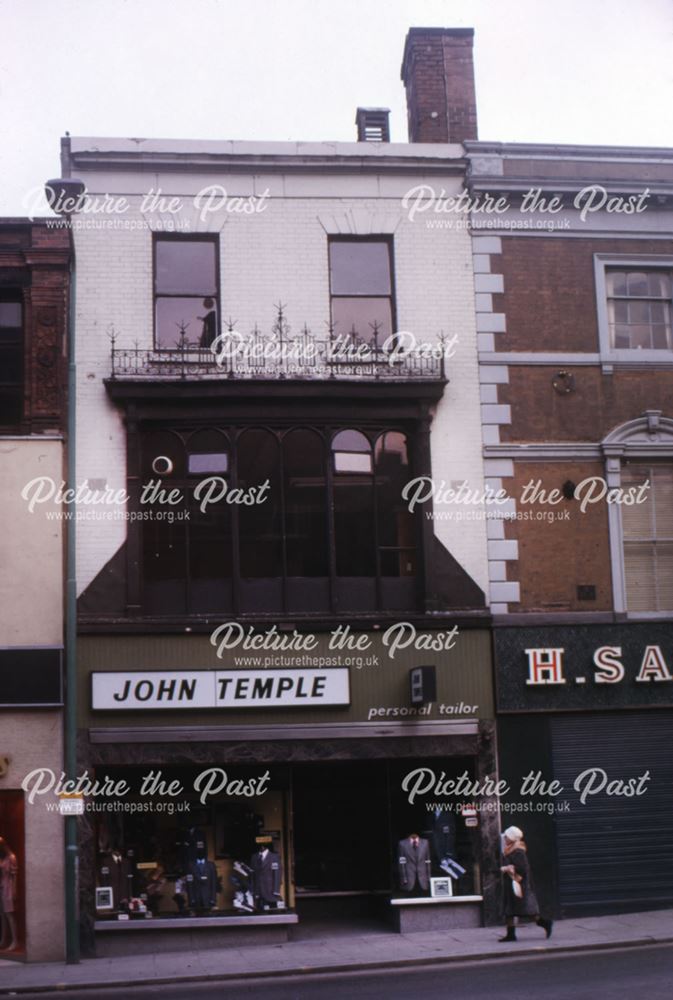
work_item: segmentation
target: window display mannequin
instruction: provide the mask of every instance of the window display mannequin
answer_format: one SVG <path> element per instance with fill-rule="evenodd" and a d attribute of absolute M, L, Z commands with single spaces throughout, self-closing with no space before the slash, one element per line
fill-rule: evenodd
<path fill-rule="evenodd" d="M 282 868 L 280 856 L 264 844 L 260 844 L 258 850 L 251 856 L 250 867 L 252 871 L 252 891 L 257 909 L 276 907 L 281 900 L 280 888 L 282 879 Z"/>
<path fill-rule="evenodd" d="M 111 887 L 113 894 L 113 905 L 116 910 L 121 909 L 122 903 L 133 897 L 132 886 L 132 865 L 119 849 L 114 848 L 99 855 L 98 876 L 98 882 L 99 886 Z"/>
<path fill-rule="evenodd" d="M 182 871 L 188 873 L 189 865 L 193 862 L 200 856 L 205 856 L 206 852 L 206 835 L 202 830 L 194 826 L 185 828 L 181 828 L 178 832 L 176 843 L 179 865 Z"/>
<path fill-rule="evenodd" d="M 405 893 L 411 895 L 424 895 L 429 890 L 431 865 L 429 841 L 420 837 L 418 833 L 411 833 L 408 837 L 398 842 L 398 871 L 400 888 Z"/>
<path fill-rule="evenodd" d="M 18 869 L 16 857 L 4 838 L 0 837 L 0 946 L 0 950 L 13 950 L 17 945 L 16 920 L 15 916 L 16 896 L 16 885 Z"/>
<path fill-rule="evenodd" d="M 197 911 L 212 910 L 216 905 L 216 897 L 220 887 L 215 864 L 207 858 L 204 851 L 200 851 L 200 855 L 195 858 L 188 866 L 185 878 L 190 909 Z"/>
<path fill-rule="evenodd" d="M 465 868 L 456 860 L 456 823 L 455 816 L 436 807 L 432 819 L 431 840 L 435 862 L 438 867 L 452 878 L 456 879 L 465 874 Z"/>

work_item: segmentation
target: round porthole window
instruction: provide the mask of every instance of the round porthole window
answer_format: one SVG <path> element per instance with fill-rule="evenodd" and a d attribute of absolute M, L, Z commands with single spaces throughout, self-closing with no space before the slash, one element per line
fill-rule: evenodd
<path fill-rule="evenodd" d="M 168 456 L 161 455 L 154 458 L 152 462 L 152 471 L 161 476 L 166 475 L 170 475 L 173 471 L 174 466 L 172 461 Z"/>

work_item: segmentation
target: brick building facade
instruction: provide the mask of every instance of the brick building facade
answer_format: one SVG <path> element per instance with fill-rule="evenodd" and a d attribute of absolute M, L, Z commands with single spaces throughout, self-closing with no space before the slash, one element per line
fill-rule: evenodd
<path fill-rule="evenodd" d="M 39 800 L 31 805 L 21 785 L 25 776 L 36 768 L 49 768 L 59 775 L 62 767 L 62 681 L 64 570 L 64 533 L 61 519 L 62 506 L 55 495 L 64 477 L 64 439 L 66 408 L 66 341 L 70 252 L 67 230 L 53 229 L 46 222 L 4 218 L 0 222 L 0 467 L 5 525 L 0 542 L 0 835 L 17 859 L 12 935 L 8 917 L 1 918 L 3 947 L 14 937 L 16 946 L 2 956 L 37 961 L 59 960 L 63 955 L 63 819 L 56 813 L 50 813 Z"/>
<path fill-rule="evenodd" d="M 429 811 L 426 799 L 409 792 L 408 773 L 477 782 L 487 798 L 495 769 L 485 523 L 434 519 L 430 496 L 410 508 L 405 492 L 412 480 L 484 489 L 471 238 L 466 230 L 430 232 L 407 217 L 403 198 L 429 176 L 458 196 L 464 185 L 463 132 L 450 141 L 423 146 L 365 141 L 335 144 L 203 142 L 69 138 L 63 144 L 64 173 L 83 179 L 90 197 L 125 198 L 123 218 L 73 226 L 78 268 L 78 476 L 97 489 L 129 494 L 111 517 L 82 522 L 79 532 L 80 769 L 136 782 L 152 768 L 188 787 L 193 822 L 157 813 L 143 818 L 85 817 L 81 826 L 82 923 L 85 942 L 99 954 L 175 948 L 180 936 L 198 934 L 203 947 L 242 935 L 279 936 L 316 912 L 368 912 L 405 930 L 442 918 L 447 926 L 497 919 L 496 820 L 475 831 L 460 817 Z M 433 843 L 432 874 L 445 879 L 453 862 L 454 895 L 422 907 L 400 874 L 397 843 L 416 830 Z M 277 896 L 242 916 L 233 863 L 247 863 L 258 843 L 271 845 L 281 872 Z M 198 480 L 214 474 L 234 493 L 268 484 L 269 505 L 197 509 Z M 252 801 L 225 791 L 200 804 L 193 788 L 204 768 L 225 768 L 236 785 L 267 772 L 271 786 Z M 150 935 L 116 916 L 134 910 L 153 865 L 165 883 Z M 169 503 L 146 500 L 145 486 L 156 478 L 187 495 L 188 524 L 168 520 Z M 231 627 L 274 647 L 250 657 L 234 644 L 219 652 L 215 629 Z M 189 864 L 199 858 L 220 885 L 205 905 L 194 897 Z M 438 687 L 411 701 L 410 670 L 432 664 Z M 314 642 L 312 656 L 276 655 L 283 641 Z M 391 629 L 405 629 L 405 648 L 389 656 Z M 334 645 L 335 630 L 344 629 L 362 645 Z M 447 117 L 468 120 L 474 109 L 457 112 L 452 102 Z M 366 136 L 368 109 L 360 109 L 358 125 Z M 362 847 L 350 850 L 355 826 Z"/>
<path fill-rule="evenodd" d="M 665 873 L 673 845 L 663 814 L 671 775 L 664 734 L 671 721 L 673 570 L 673 349 L 671 326 L 673 275 L 672 206 L 673 156 L 669 150 L 526 146 L 468 142 L 471 196 L 505 197 L 509 209 L 486 237 L 481 235 L 484 218 L 473 215 L 475 286 L 489 289 L 488 298 L 477 305 L 489 319 L 480 340 L 480 375 L 494 409 L 483 419 L 486 477 L 512 499 L 502 517 L 492 510 L 489 526 L 501 776 L 511 780 L 513 803 L 533 803 L 540 813 L 521 819 L 544 867 L 543 896 L 558 914 L 670 905 L 673 885 Z M 518 777 L 532 770 L 561 781 L 570 811 L 555 811 L 545 795 L 517 796 Z M 662 863 L 651 867 L 650 850 Z M 584 782 L 595 784 L 583 798 Z"/>

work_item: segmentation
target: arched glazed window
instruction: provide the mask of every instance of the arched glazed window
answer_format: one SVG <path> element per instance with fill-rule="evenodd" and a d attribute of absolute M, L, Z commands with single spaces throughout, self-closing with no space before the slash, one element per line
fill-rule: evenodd
<path fill-rule="evenodd" d="M 288 577 L 328 577 L 329 569 L 327 535 L 328 531 L 324 439 L 315 431 L 301 428 L 289 431 L 283 438 L 283 458 L 286 556 Z"/>
<path fill-rule="evenodd" d="M 151 430 L 143 436 L 141 454 L 141 478 L 143 489 L 141 506 L 142 526 L 142 562 L 143 566 L 144 610 L 150 614 L 183 614 L 188 612 L 188 556 L 186 522 L 184 515 L 184 490 L 186 483 L 186 450 L 182 436 L 177 432 L 165 430 Z M 176 490 L 183 500 L 176 503 Z"/>
<path fill-rule="evenodd" d="M 382 577 L 405 577 L 414 576 L 416 572 L 416 547 L 414 518 L 402 497 L 402 492 L 409 479 L 409 461 L 406 435 L 393 431 L 381 434 L 376 441 L 375 452 L 375 462 L 377 517 L 380 572 Z"/>
<path fill-rule="evenodd" d="M 240 572 L 243 579 L 278 578 L 282 573 L 281 495 L 280 486 L 280 446 L 277 436 L 271 430 L 254 428 L 243 432 L 237 439 L 237 487 L 245 492 L 268 481 L 267 498 L 262 504 L 238 505 L 240 560 Z"/>
<path fill-rule="evenodd" d="M 338 432 L 332 439 L 334 532 L 335 539 L 336 573 L 337 577 L 376 577 L 376 562 L 373 460 L 371 443 L 364 434 L 356 430 L 349 429 Z"/>
<path fill-rule="evenodd" d="M 407 435 L 393 428 L 236 426 L 210 427 L 157 429 L 150 426 L 141 433 L 140 465 L 142 485 L 152 482 L 163 490 L 161 499 L 152 501 L 153 516 L 139 523 L 143 571 L 141 604 L 145 612 L 158 615 L 195 615 L 227 612 L 302 613 L 412 609 L 416 607 L 417 556 L 416 525 L 400 496 L 410 468 Z M 183 499 L 174 506 L 166 497 L 172 490 Z"/>
<path fill-rule="evenodd" d="M 602 449 L 606 457 L 606 475 L 608 488 L 621 491 L 621 497 L 630 496 L 633 501 L 607 504 L 610 530 L 614 605 L 616 611 L 639 617 L 669 616 L 673 608 L 673 420 L 662 415 L 660 411 L 646 411 L 642 416 L 615 429 L 603 440 Z"/>
<path fill-rule="evenodd" d="M 201 429 L 188 436 L 186 444 L 188 481 L 185 485 L 189 516 L 187 528 L 188 546 L 189 608 L 192 613 L 211 612 L 230 608 L 232 603 L 232 510 L 225 498 L 231 487 L 229 444 L 226 435 L 215 429 Z"/>

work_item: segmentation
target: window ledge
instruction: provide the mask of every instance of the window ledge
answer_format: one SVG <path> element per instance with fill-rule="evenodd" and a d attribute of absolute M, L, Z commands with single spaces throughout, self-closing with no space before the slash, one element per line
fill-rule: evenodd
<path fill-rule="evenodd" d="M 474 903 L 479 903 L 483 902 L 483 895 L 466 895 L 464 896 L 436 897 L 400 898 L 394 898 L 390 900 L 391 906 L 403 906 L 401 907 L 424 905 L 442 905 Z"/>
<path fill-rule="evenodd" d="M 296 913 L 286 911 L 278 913 L 271 913 L 205 917 L 150 917 L 138 919 L 120 920 L 113 918 L 106 920 L 95 920 L 94 927 L 96 933 L 126 933 L 139 931 L 172 930 L 263 925 L 292 925 L 298 923 L 298 917 Z"/>
<path fill-rule="evenodd" d="M 603 374 L 612 374 L 615 369 L 623 371 L 653 370 L 651 369 L 669 370 L 673 369 L 673 353 L 669 351 L 659 352 L 633 352 L 633 354 L 643 356 L 630 357 L 606 355 L 601 355 L 601 366 Z"/>

